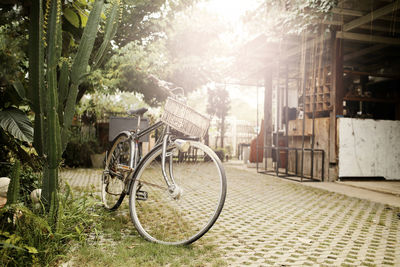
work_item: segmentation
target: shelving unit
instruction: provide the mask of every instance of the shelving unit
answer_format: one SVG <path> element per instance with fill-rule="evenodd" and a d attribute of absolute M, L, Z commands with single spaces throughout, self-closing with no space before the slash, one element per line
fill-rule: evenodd
<path fill-rule="evenodd" d="M 400 102 L 400 99 L 396 99 L 380 98 L 369 97 L 351 96 L 346 96 L 342 99 L 346 101 L 364 102 L 368 102 L 385 103 L 396 103 Z"/>
<path fill-rule="evenodd" d="M 396 80 L 400 79 L 399 75 L 387 73 L 379 73 L 359 71 L 345 69 L 343 71 L 349 82 L 342 100 L 346 102 L 344 109 L 344 117 L 355 117 L 362 116 L 363 118 L 386 119 L 396 119 L 400 118 L 400 95 L 397 90 L 397 86 L 388 86 L 387 82 L 391 80 L 391 79 Z"/>
<path fill-rule="evenodd" d="M 325 66 L 320 70 L 321 76 L 316 78 L 315 85 L 313 85 L 312 77 L 309 78 L 306 85 L 306 92 L 304 104 L 305 104 L 305 113 L 310 116 L 314 110 L 317 117 L 325 117 L 327 112 L 325 111 L 330 111 L 332 109 L 331 100 L 331 73 L 330 66 Z"/>

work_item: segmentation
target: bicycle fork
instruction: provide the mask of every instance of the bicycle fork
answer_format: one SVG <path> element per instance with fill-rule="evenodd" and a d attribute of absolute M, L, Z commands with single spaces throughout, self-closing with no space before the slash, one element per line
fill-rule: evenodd
<path fill-rule="evenodd" d="M 164 136 L 163 141 L 162 151 L 161 164 L 163 177 L 168 187 L 168 190 L 172 198 L 177 200 L 182 196 L 183 190 L 176 182 L 174 177 L 173 164 L 173 151 L 168 151 L 169 139 L 169 135 L 168 133 Z M 189 147 L 189 142 L 181 139 L 177 139 L 173 142 L 179 150 L 183 151 Z M 168 175 L 167 173 L 166 166 L 167 160 L 169 161 L 168 168 Z"/>

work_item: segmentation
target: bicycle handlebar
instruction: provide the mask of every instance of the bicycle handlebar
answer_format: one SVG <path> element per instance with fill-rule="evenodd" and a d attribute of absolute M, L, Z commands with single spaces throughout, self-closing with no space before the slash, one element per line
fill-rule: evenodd
<path fill-rule="evenodd" d="M 169 95 L 173 97 L 175 97 L 179 95 L 179 94 L 174 93 L 174 91 L 180 90 L 183 97 L 184 93 L 184 89 L 181 87 L 176 87 L 171 89 L 170 86 L 174 85 L 172 83 L 161 80 L 152 74 L 148 76 L 149 79 L 156 83 L 157 83 L 157 85 Z"/>

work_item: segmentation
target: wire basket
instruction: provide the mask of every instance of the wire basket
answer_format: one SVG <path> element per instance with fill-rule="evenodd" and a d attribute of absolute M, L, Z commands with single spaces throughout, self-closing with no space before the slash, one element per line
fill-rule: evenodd
<path fill-rule="evenodd" d="M 164 112 L 160 120 L 178 131 L 190 136 L 203 137 L 209 128 L 210 122 L 209 118 L 199 113 L 190 107 L 172 98 L 168 97 L 164 108 Z"/>

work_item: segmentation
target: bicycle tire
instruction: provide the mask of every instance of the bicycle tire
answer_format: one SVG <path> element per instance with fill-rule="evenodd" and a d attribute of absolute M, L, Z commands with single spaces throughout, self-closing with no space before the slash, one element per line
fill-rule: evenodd
<path fill-rule="evenodd" d="M 173 170 L 175 181 L 183 190 L 179 199 L 174 199 L 168 191 L 161 169 L 161 162 L 162 146 L 160 145 L 148 153 L 138 166 L 129 190 L 130 198 L 129 203 L 131 219 L 139 234 L 147 240 L 152 242 L 170 245 L 187 245 L 202 237 L 213 225 L 222 211 L 226 195 L 226 176 L 221 162 L 215 153 L 208 147 L 198 142 L 190 142 L 189 152 L 196 151 L 196 153 L 179 153 L 175 146 L 168 148 L 168 152 L 174 155 Z M 165 164 L 167 171 L 170 164 Z"/>
<path fill-rule="evenodd" d="M 129 166 L 130 155 L 131 145 L 129 138 L 129 133 L 123 132 L 113 139 L 112 145 L 108 152 L 106 161 L 105 162 L 105 171 L 102 176 L 101 191 L 103 206 L 110 211 L 118 209 L 122 202 L 126 194 L 124 191 L 125 186 L 124 181 L 126 178 L 127 172 L 122 172 L 117 168 L 117 164 L 121 164 Z"/>

